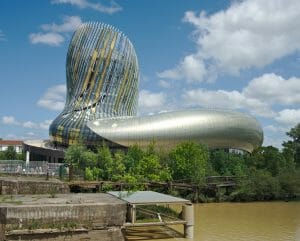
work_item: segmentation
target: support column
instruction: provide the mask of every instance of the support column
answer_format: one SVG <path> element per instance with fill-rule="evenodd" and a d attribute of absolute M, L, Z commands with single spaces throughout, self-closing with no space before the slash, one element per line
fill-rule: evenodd
<path fill-rule="evenodd" d="M 30 152 L 28 151 L 26 151 L 26 162 L 25 163 L 27 167 L 29 165 L 30 157 Z"/>
<path fill-rule="evenodd" d="M 131 220 L 132 224 L 134 224 L 136 220 L 136 206 L 133 204 L 131 207 Z"/>
<path fill-rule="evenodd" d="M 127 207 L 127 218 L 126 216 L 127 221 L 133 224 L 136 222 L 136 206 L 133 204 L 129 204 Z"/>
<path fill-rule="evenodd" d="M 184 225 L 184 237 L 187 238 L 192 239 L 194 235 L 194 208 L 192 204 L 185 204 L 183 207 L 183 219 L 188 222 Z"/>

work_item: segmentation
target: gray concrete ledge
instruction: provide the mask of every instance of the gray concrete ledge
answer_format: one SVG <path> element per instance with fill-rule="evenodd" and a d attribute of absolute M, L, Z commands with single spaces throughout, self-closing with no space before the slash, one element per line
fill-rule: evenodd
<path fill-rule="evenodd" d="M 98 193 L 100 194 L 58 194 L 53 197 L 49 195 L 16 195 L 8 197 L 1 202 L 0 207 L 0 240 L 15 240 L 16 237 L 22 237 L 16 240 L 34 240 L 38 236 L 37 240 L 45 239 L 50 240 L 79 240 L 79 236 L 75 239 L 68 239 L 69 235 L 73 236 L 77 235 L 92 237 L 95 232 L 101 233 L 101 238 L 95 234 L 95 240 L 123 240 L 121 232 L 121 228 L 125 222 L 126 212 L 126 203 L 108 194 Z"/>

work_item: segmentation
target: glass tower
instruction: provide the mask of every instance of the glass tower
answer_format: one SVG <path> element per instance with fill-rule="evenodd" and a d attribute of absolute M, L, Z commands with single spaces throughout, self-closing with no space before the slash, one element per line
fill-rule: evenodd
<path fill-rule="evenodd" d="M 115 28 L 106 24 L 98 23 L 85 23 L 78 28 L 72 37 L 67 54 L 66 65 L 67 93 L 65 106 L 62 112 L 52 123 L 49 130 L 51 140 L 54 144 L 66 146 L 77 142 L 80 140 L 89 145 L 99 144 L 103 138 L 96 134 L 87 127 L 86 122 L 98 119 L 121 116 L 131 116 L 136 115 L 138 95 L 139 71 L 137 57 L 133 46 L 127 37 Z"/>

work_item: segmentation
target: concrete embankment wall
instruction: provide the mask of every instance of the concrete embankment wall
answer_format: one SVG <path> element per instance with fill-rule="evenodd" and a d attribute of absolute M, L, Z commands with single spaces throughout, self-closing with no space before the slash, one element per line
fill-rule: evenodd
<path fill-rule="evenodd" d="M 119 241 L 124 240 L 121 229 L 125 221 L 126 213 L 126 203 L 108 194 L 71 194 L 67 195 L 60 194 L 51 199 L 48 195 L 34 195 L 17 197 L 13 200 L 18 200 L 19 204 L 1 204 L 0 209 L 0 221 L 1 225 L 0 236 L 0 240 L 45 240 L 49 241 L 68 240 L 78 240 Z"/>
<path fill-rule="evenodd" d="M 3 177 L 1 178 L 0 179 L 0 194 L 4 195 L 25 194 L 41 194 L 62 193 L 60 194 L 68 193 L 70 192 L 69 187 L 66 183 L 61 182 L 57 180 L 49 180 L 47 181 L 43 179 L 30 180 L 26 180 L 26 178 L 22 179 L 22 178 L 13 177 L 7 178 L 9 177 Z"/>

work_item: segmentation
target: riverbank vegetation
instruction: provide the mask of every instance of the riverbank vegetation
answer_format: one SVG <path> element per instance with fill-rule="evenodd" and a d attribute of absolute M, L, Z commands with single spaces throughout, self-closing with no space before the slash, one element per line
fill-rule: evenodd
<path fill-rule="evenodd" d="M 78 144 L 70 146 L 66 151 L 65 160 L 76 172 L 81 174 L 88 181 L 94 180 L 115 181 L 128 183 L 133 187 L 137 189 L 143 189 L 142 183 L 154 181 L 159 182 L 184 182 L 198 185 L 202 190 L 199 194 L 198 201 L 208 201 L 212 200 L 225 201 L 245 201 L 291 199 L 296 198 L 300 193 L 300 122 L 296 127 L 292 128 L 287 134 L 291 139 L 283 144 L 283 149 L 280 150 L 272 146 L 261 147 L 255 150 L 250 154 L 242 154 L 221 150 L 209 150 L 203 145 L 191 142 L 185 142 L 180 144 L 175 148 L 167 152 L 158 151 L 153 141 L 145 151 L 136 145 L 130 147 L 127 152 L 121 151 L 111 152 L 109 148 L 105 145 L 100 146 L 94 151 L 88 149 L 84 145 Z M 230 176 L 237 177 L 237 184 L 233 190 L 222 189 L 218 190 L 213 194 L 209 193 L 205 188 L 205 181 L 207 176 Z M 186 193 L 180 195 L 189 196 Z"/>

